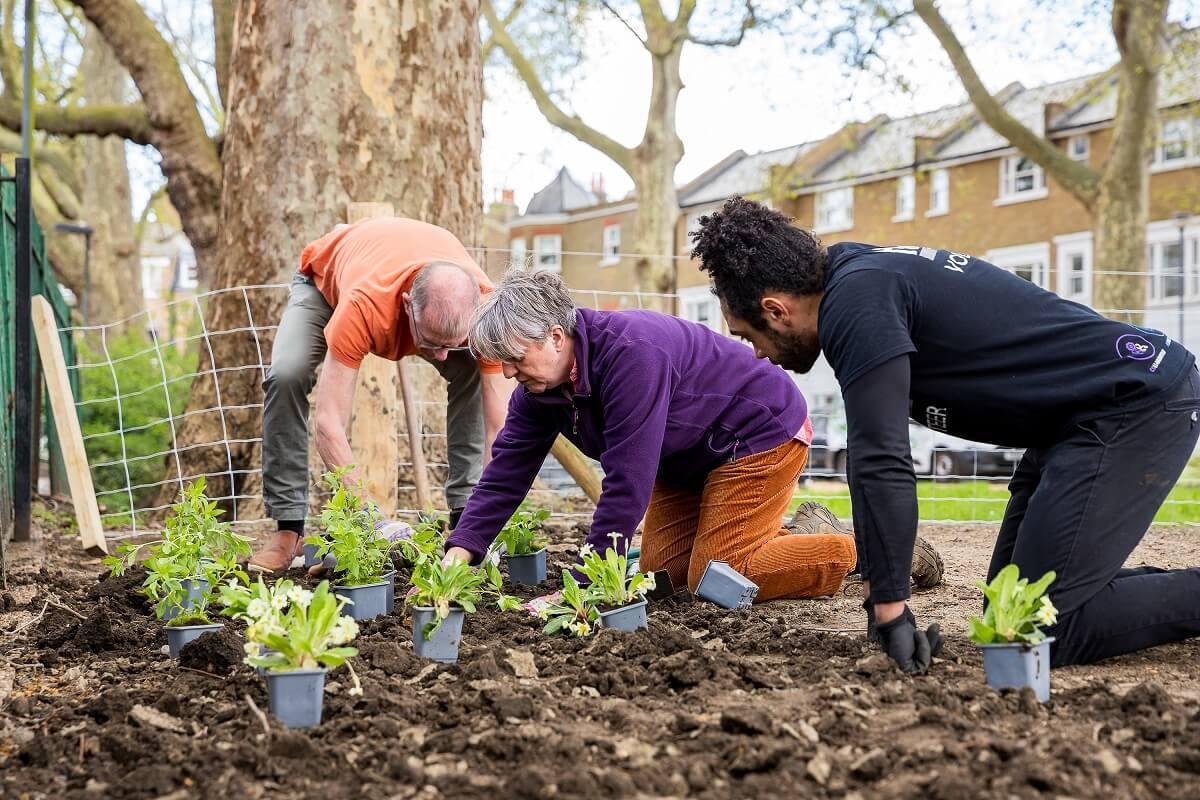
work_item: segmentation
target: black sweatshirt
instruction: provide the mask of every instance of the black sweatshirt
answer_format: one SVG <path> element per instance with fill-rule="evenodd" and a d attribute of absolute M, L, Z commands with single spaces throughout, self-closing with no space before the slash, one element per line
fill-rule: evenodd
<path fill-rule="evenodd" d="M 856 528 L 874 603 L 908 599 L 912 547 L 916 534 L 917 504 L 908 433 L 908 417 L 932 429 L 972 440 L 1013 447 L 1043 446 L 1056 440 L 1065 427 L 1081 420 L 1148 405 L 1183 377 L 1194 362 L 1192 354 L 1161 332 L 1111 320 L 977 258 L 927 247 L 882 247 L 844 242 L 829 247 L 830 262 L 818 320 L 820 344 L 842 388 L 848 427 L 849 481 Z"/>

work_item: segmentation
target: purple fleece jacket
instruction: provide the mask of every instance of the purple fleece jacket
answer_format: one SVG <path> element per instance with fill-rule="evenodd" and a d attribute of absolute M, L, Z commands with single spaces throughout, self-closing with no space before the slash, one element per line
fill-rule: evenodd
<path fill-rule="evenodd" d="M 803 396 L 785 371 L 754 356 L 752 350 L 701 325 L 651 311 L 601 311 L 577 309 L 574 345 L 577 373 L 573 394 L 566 385 L 537 395 L 519 387 L 512 395 L 505 424 L 494 444 L 493 457 L 469 499 L 447 546 L 465 547 L 478 561 L 525 497 L 559 432 L 590 457 L 599 459 L 604 473 L 601 496 L 595 510 L 588 542 L 600 552 L 613 545 L 609 533 L 621 533 L 625 547 L 647 509 L 655 481 L 698 489 L 712 470 L 737 458 L 769 450 L 790 440 L 801 428 L 808 414 Z"/>

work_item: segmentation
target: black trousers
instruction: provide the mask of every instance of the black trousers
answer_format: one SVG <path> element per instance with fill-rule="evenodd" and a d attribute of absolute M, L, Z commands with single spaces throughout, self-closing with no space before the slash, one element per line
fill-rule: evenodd
<path fill-rule="evenodd" d="M 1052 666 L 1087 663 L 1157 645 L 1200 635 L 1200 567 L 1172 570 L 1145 567 L 1125 570 L 1124 563 L 1141 539 L 1193 453 L 1200 430 L 1200 377 L 1195 368 L 1155 405 L 1071 425 L 1054 445 L 1026 450 L 1010 483 L 1011 494 L 988 572 L 989 581 L 1008 563 L 1018 564 L 1022 576 L 1034 581 L 1049 569 L 1058 574 L 1048 593 L 1059 610 L 1059 622 L 1045 632 L 1056 637 L 1051 654 Z"/>

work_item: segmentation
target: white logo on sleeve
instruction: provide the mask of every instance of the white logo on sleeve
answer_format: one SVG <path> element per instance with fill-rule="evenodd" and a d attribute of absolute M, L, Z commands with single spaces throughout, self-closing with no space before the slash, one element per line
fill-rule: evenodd
<path fill-rule="evenodd" d="M 936 261 L 937 254 L 941 252 L 933 248 L 918 246 L 892 246 L 888 247 L 873 248 L 870 252 L 881 253 L 888 253 L 918 256 L 932 262 Z M 963 274 L 963 269 L 971 260 L 971 256 L 947 250 L 947 262 L 942 265 L 944 269 Z"/>
<path fill-rule="evenodd" d="M 947 408 L 931 405 L 926 407 L 925 412 L 925 425 L 930 429 L 944 432 L 948 432 L 948 423 Z"/>

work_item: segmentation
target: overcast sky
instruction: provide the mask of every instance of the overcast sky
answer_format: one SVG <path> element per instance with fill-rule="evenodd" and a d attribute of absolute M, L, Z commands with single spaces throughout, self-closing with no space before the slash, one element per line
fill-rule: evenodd
<path fill-rule="evenodd" d="M 685 182 L 738 148 L 749 153 L 784 147 L 826 135 L 850 121 L 868 119 L 879 113 L 902 116 L 964 101 L 965 95 L 932 35 L 916 20 L 912 36 L 895 38 L 882 50 L 890 69 L 886 78 L 849 73 L 837 54 L 811 55 L 800 38 L 766 32 L 750 35 L 738 49 L 710 49 L 688 44 L 681 60 L 684 90 L 679 100 L 678 126 L 686 151 L 675 178 Z M 972 0 L 942 0 L 943 13 L 952 21 L 989 89 L 995 91 L 1016 80 L 1030 87 L 1102 69 L 1116 60 L 1108 14 L 1097 13 L 1095 0 L 1006 0 L 1001 4 Z M 609 197 L 623 196 L 633 184 L 615 163 L 546 122 L 499 52 L 487 73 L 483 149 L 485 200 L 490 202 L 502 188 L 514 188 L 520 207 L 564 165 L 586 187 L 595 173 L 602 174 Z M 612 17 L 599 17 L 589 35 L 587 59 L 566 99 L 584 120 L 624 144 L 633 146 L 641 139 L 650 89 L 649 58 L 627 29 Z M 1172 0 L 1171 17 L 1194 20 L 1200 0 Z M 1000 5 L 1001 12 L 985 10 Z"/>

